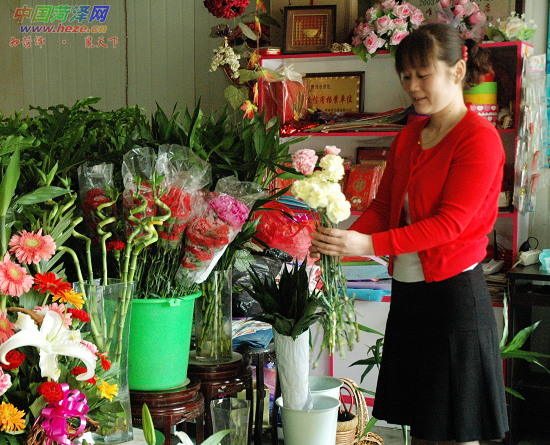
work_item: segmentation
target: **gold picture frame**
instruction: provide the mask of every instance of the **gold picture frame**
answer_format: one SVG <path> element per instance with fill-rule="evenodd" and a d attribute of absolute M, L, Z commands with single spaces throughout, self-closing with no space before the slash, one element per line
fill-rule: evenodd
<path fill-rule="evenodd" d="M 283 37 L 283 54 L 330 52 L 334 40 L 336 24 L 336 5 L 328 5 L 326 6 L 289 6 L 284 8 Z"/>
<path fill-rule="evenodd" d="M 306 74 L 308 95 L 308 108 L 321 110 L 331 114 L 343 112 L 362 112 L 364 96 L 363 94 L 364 72 L 339 72 L 335 73 L 314 73 Z"/>

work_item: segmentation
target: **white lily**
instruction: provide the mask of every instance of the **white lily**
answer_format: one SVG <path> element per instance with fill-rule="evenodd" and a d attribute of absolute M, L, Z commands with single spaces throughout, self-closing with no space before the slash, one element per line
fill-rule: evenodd
<path fill-rule="evenodd" d="M 88 372 L 78 375 L 76 379 L 82 381 L 88 380 L 94 376 L 97 357 L 84 345 L 80 343 L 80 332 L 67 329 L 63 327 L 63 321 L 60 315 L 53 311 L 48 311 L 44 316 L 40 329 L 32 320 L 30 315 L 19 313 L 15 327 L 21 330 L 0 345 L 0 362 L 7 365 L 6 354 L 12 350 L 24 346 L 34 346 L 40 349 L 40 359 L 39 364 L 42 376 L 57 381 L 60 373 L 57 361 L 57 355 L 63 355 L 80 359 L 86 366 Z"/>

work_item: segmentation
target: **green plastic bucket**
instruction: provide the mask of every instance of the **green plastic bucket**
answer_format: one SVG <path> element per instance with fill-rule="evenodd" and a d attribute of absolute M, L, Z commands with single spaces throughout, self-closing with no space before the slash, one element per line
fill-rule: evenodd
<path fill-rule="evenodd" d="M 187 374 L 193 318 L 194 300 L 201 295 L 200 291 L 178 299 L 133 299 L 132 304 L 128 360 L 129 386 L 131 390 L 149 391 L 173 389 L 183 385 L 187 378 Z"/>

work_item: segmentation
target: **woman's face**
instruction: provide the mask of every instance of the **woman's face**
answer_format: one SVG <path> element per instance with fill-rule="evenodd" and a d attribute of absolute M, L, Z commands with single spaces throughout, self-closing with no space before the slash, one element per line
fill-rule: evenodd
<path fill-rule="evenodd" d="M 455 104 L 456 100 L 463 101 L 462 90 L 462 78 L 457 71 L 458 62 L 455 67 L 449 68 L 443 61 L 436 61 L 435 63 L 425 67 L 415 68 L 408 68 L 401 75 L 403 90 L 408 94 L 417 113 L 420 114 L 433 115 Z"/>

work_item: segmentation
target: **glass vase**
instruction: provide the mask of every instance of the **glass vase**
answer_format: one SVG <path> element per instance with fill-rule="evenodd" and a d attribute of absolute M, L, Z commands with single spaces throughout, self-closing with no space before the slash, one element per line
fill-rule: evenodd
<path fill-rule="evenodd" d="M 87 416 L 98 423 L 97 429 L 84 434 L 76 441 L 81 442 L 85 440 L 89 443 L 119 444 L 133 440 L 133 434 L 128 379 L 128 360 L 130 319 L 134 287 L 133 283 L 121 282 L 117 280 L 109 280 L 107 285 L 101 285 L 97 279 L 96 284 L 82 283 L 74 283 L 73 287 L 76 292 L 82 293 L 85 300 L 85 308 L 90 317 L 88 338 L 98 347 L 98 353 L 106 355 L 111 363 L 109 368 L 99 357 L 96 368 L 95 385 L 86 385 L 82 391 L 87 397 L 89 409 Z"/>
<path fill-rule="evenodd" d="M 195 326 L 196 348 L 196 360 L 209 363 L 218 363 L 230 361 L 232 357 L 232 306 L 231 302 L 232 292 L 232 286 L 231 269 L 221 271 L 212 271 L 208 278 L 202 283 L 202 297 L 195 299 Z"/>

